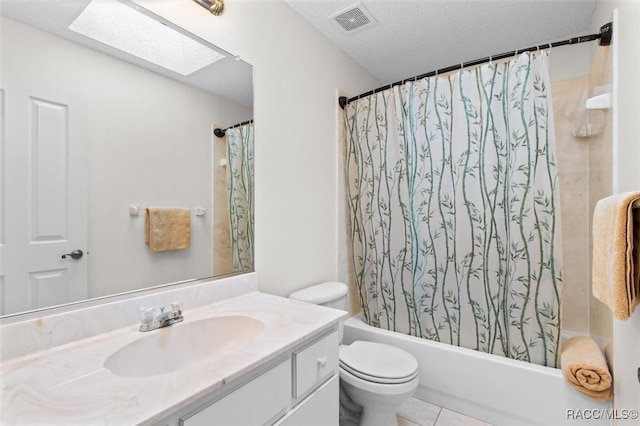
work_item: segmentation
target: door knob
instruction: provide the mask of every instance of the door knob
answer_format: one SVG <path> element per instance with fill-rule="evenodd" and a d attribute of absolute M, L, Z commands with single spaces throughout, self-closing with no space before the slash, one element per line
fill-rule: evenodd
<path fill-rule="evenodd" d="M 71 257 L 72 259 L 77 260 L 83 257 L 84 254 L 83 251 L 78 249 L 79 250 L 75 250 L 70 253 L 62 255 L 62 259 L 66 259 L 67 257 Z"/>

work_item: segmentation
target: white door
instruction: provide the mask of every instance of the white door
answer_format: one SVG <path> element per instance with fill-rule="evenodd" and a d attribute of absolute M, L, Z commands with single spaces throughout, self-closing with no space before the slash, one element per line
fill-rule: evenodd
<path fill-rule="evenodd" d="M 4 232 L 0 256 L 0 282 L 2 286 L 2 315 L 81 300 L 87 297 L 87 259 L 86 118 L 81 102 L 68 95 L 53 89 L 41 87 L 4 75 L 2 80 L 3 98 L 0 122 L 2 126 L 2 169 L 4 199 L 2 206 Z M 63 256 L 76 250 L 82 250 L 73 256 Z"/>

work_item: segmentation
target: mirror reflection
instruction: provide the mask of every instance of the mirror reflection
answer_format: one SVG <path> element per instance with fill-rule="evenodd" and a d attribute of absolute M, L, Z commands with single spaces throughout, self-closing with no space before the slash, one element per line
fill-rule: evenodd
<path fill-rule="evenodd" d="M 6 315 L 166 284 L 253 270 L 253 98 L 251 65 L 155 16 L 128 0 L 76 0 L 61 2 L 45 0 L 1 0 L 2 77 L 0 91 L 1 146 L 0 255 L 1 315 Z"/>

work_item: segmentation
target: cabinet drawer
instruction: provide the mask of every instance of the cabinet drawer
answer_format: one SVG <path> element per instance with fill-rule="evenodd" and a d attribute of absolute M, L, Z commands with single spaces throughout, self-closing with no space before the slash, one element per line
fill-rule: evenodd
<path fill-rule="evenodd" d="M 308 392 L 323 380 L 336 371 L 338 364 L 339 339 L 337 330 L 321 339 L 302 349 L 293 353 L 294 379 L 294 385 L 293 394 L 294 398 L 300 398 Z"/>
<path fill-rule="evenodd" d="M 291 358 L 287 360 L 221 399 L 193 414 L 180 418 L 180 426 L 210 426 L 214 425 L 235 426 L 241 426 L 264 425 L 288 408 L 291 397 Z"/>

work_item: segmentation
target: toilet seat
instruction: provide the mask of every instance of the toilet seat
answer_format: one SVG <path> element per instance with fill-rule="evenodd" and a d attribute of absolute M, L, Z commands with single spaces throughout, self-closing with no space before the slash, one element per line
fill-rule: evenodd
<path fill-rule="evenodd" d="M 339 359 L 340 368 L 354 376 L 369 382 L 383 384 L 399 384 L 411 381 L 417 376 L 418 362 L 413 356 L 401 349 L 389 345 L 364 341 L 357 341 L 349 345 L 341 345 Z"/>
<path fill-rule="evenodd" d="M 352 375 L 366 381 L 374 383 L 383 384 L 400 384 L 405 383 L 414 379 L 417 375 L 417 371 L 410 376 L 405 377 L 401 378 L 384 378 L 368 375 L 361 372 L 356 371 L 341 363 L 340 368 Z"/>

